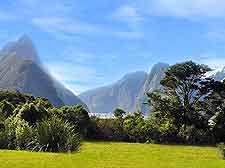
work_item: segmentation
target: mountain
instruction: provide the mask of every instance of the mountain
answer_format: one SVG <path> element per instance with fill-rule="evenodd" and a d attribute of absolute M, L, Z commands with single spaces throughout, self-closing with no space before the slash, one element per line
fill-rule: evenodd
<path fill-rule="evenodd" d="M 59 82 L 55 80 L 54 81 L 54 86 L 56 89 L 57 94 L 59 98 L 63 101 L 64 104 L 70 106 L 76 104 L 84 105 L 82 106 L 85 107 L 88 111 L 88 109 L 87 105 L 82 102 L 81 99 L 76 96 L 68 89 L 63 86 L 65 85 L 63 85 Z"/>
<path fill-rule="evenodd" d="M 16 41 L 8 43 L 0 52 L 0 56 L 1 58 L 8 55 L 15 55 L 19 58 L 23 59 L 24 60 L 31 60 L 35 62 L 36 63 L 40 63 L 39 56 L 38 58 L 37 52 L 31 39 L 27 35 L 23 35 Z"/>
<path fill-rule="evenodd" d="M 59 82 L 54 79 L 46 72 L 42 66 L 35 47 L 31 39 L 26 35 L 24 35 L 16 41 L 7 44 L 0 52 L 0 90 L 17 90 L 21 92 L 29 93 L 35 96 L 43 97 L 49 99 L 56 107 L 60 107 L 64 105 L 70 105 L 81 104 L 87 107 L 83 102 L 70 91 L 67 89 Z"/>
<path fill-rule="evenodd" d="M 169 68 L 169 64 L 163 63 L 158 63 L 153 66 L 149 74 L 148 75 L 147 79 L 144 84 L 139 93 L 138 98 L 137 96 L 136 107 L 136 111 L 140 111 L 146 114 L 149 114 L 150 110 L 150 108 L 149 106 L 144 104 L 146 101 L 147 100 L 146 93 L 152 92 L 158 90 L 162 90 L 162 86 L 161 86 L 160 82 L 163 78 L 165 75 L 166 70 Z"/>
<path fill-rule="evenodd" d="M 143 104 L 147 100 L 146 93 L 148 92 L 152 92 L 156 90 L 161 90 L 162 88 L 160 82 L 164 76 L 165 71 L 169 68 L 169 64 L 159 63 L 154 65 L 149 74 L 143 72 L 139 72 L 131 73 L 126 75 L 120 80 L 114 84 L 107 86 L 88 91 L 78 96 L 87 104 L 87 105 L 91 112 L 96 113 L 108 113 L 112 112 L 115 108 L 120 107 L 126 111 L 131 112 L 137 111 L 141 111 L 147 114 L 150 112 L 149 106 Z"/>
<path fill-rule="evenodd" d="M 223 69 L 218 69 L 214 70 L 210 73 L 211 77 L 212 77 L 216 80 L 221 81 L 225 79 L 225 67 L 221 68 Z"/>
<path fill-rule="evenodd" d="M 79 96 L 87 105 L 90 111 L 94 113 L 112 113 L 115 108 L 120 107 L 126 111 L 131 112 L 135 111 L 135 105 L 136 99 L 141 89 L 147 78 L 147 73 L 140 71 L 141 72 L 136 72 L 125 75 L 122 79 L 115 83 L 111 85 L 99 88 L 83 93 Z"/>

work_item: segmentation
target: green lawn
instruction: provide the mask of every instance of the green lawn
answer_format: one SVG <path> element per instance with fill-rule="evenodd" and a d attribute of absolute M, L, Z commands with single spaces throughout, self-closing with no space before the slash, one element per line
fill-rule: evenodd
<path fill-rule="evenodd" d="M 82 146 L 80 152 L 72 154 L 65 154 L 43 153 L 35 153 L 18 151 L 14 151 L 0 150 L 0 167 L 3 168 L 61 168 L 65 167 L 72 168 L 70 167 L 79 168 L 225 168 L 225 161 L 220 160 L 217 149 L 212 147 L 202 147 L 180 146 L 159 145 L 141 144 L 118 143 L 100 142 L 85 142 Z"/>

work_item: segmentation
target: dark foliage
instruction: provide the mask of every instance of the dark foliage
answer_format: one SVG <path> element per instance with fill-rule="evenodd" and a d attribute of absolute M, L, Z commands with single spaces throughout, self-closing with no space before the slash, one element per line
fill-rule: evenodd
<path fill-rule="evenodd" d="M 114 112 L 115 119 L 101 119 L 95 118 L 92 122 L 92 127 L 88 130 L 91 130 L 89 136 L 95 139 L 108 140 L 119 140 L 133 142 L 171 143 L 194 144 L 213 144 L 221 142 L 225 142 L 225 82 L 215 81 L 211 78 L 206 78 L 205 73 L 211 70 L 205 65 L 197 64 L 191 61 L 172 65 L 165 74 L 165 76 L 161 83 L 163 87 L 163 92 L 154 91 L 156 92 L 147 93 L 148 101 L 145 103 L 151 106 L 152 114 L 146 119 L 140 112 L 125 116 L 122 116 L 127 113 L 118 108 Z"/>
<path fill-rule="evenodd" d="M 60 109 L 55 108 L 47 99 L 43 99 L 39 97 L 34 97 L 27 94 L 23 94 L 19 92 L 5 92 L 1 91 L 0 94 L 0 148 L 3 149 L 30 150 L 44 151 L 59 152 L 74 151 L 78 150 L 80 143 L 80 133 L 87 132 L 87 128 L 89 124 L 90 119 L 86 110 L 81 106 L 63 107 Z"/>

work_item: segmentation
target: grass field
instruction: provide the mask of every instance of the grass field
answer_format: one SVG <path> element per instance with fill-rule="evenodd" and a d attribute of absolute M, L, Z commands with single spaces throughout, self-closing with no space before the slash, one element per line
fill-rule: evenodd
<path fill-rule="evenodd" d="M 82 146 L 80 152 L 72 154 L 65 154 L 43 153 L 35 153 L 18 151 L 14 151 L 0 150 L 0 167 L 3 168 L 62 168 L 66 167 L 83 168 L 225 168 L 225 161 L 220 160 L 217 149 L 212 147 L 202 147 L 180 146 L 159 145 L 141 144 L 118 143 L 100 142 L 85 142 Z"/>

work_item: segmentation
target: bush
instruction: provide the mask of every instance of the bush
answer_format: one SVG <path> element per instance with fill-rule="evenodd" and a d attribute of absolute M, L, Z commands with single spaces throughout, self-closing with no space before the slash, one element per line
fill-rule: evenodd
<path fill-rule="evenodd" d="M 6 133 L 4 130 L 0 130 L 0 149 L 7 149 L 8 147 L 8 141 Z"/>
<path fill-rule="evenodd" d="M 48 110 L 49 114 L 53 116 L 56 116 L 65 120 L 69 122 L 74 126 L 76 126 L 77 127 L 73 129 L 75 129 L 80 133 L 85 136 L 86 136 L 87 132 L 87 127 L 89 126 L 90 122 L 90 118 L 87 111 L 84 107 L 80 105 L 75 105 L 77 106 L 65 106 L 59 109 L 53 108 Z"/>
<path fill-rule="evenodd" d="M 42 120 L 42 119 L 46 118 L 48 114 L 46 109 L 41 105 L 40 104 L 36 105 L 35 105 L 32 103 L 28 103 L 24 104 L 21 108 L 20 105 L 16 110 L 15 108 L 15 113 L 16 113 L 23 119 L 29 123 L 33 125 L 37 122 Z"/>
<path fill-rule="evenodd" d="M 146 134 L 144 132 L 144 128 L 145 122 L 144 117 L 141 112 L 137 112 L 132 115 L 129 115 L 124 118 L 124 120 L 123 125 L 126 133 L 128 137 L 128 140 L 134 142 L 146 142 Z"/>
<path fill-rule="evenodd" d="M 219 144 L 218 146 L 220 153 L 222 159 L 225 159 L 225 147 L 224 143 Z"/>
<path fill-rule="evenodd" d="M 214 139 L 212 135 L 210 137 L 210 135 L 206 130 L 195 128 L 197 127 L 192 126 L 188 126 L 186 127 L 182 126 L 179 133 L 179 137 L 181 138 L 183 143 L 188 144 L 212 144 L 214 143 Z"/>
<path fill-rule="evenodd" d="M 7 145 L 9 149 L 14 149 L 23 150 L 28 149 L 30 144 L 33 140 L 33 130 L 26 121 L 17 116 L 16 117 L 12 117 L 8 118 L 5 122 L 5 125 L 4 132 L 2 132 L 2 137 L 6 136 Z"/>
<path fill-rule="evenodd" d="M 38 151 L 59 152 L 74 151 L 78 150 L 78 149 L 80 145 L 80 140 L 78 135 L 75 131 L 73 126 L 68 122 L 56 117 L 57 116 L 53 116 L 52 118 L 45 120 L 38 124 L 37 125 L 35 145 L 36 146 L 32 149 Z"/>
<path fill-rule="evenodd" d="M 77 106 L 70 106 L 72 107 L 66 106 L 61 108 L 63 114 L 63 118 L 68 121 L 72 123 L 73 125 L 77 125 L 79 130 L 78 131 L 84 135 L 85 135 L 87 130 L 86 129 L 90 122 L 90 119 L 87 111 L 84 107 L 80 105 L 75 105 Z"/>
<path fill-rule="evenodd" d="M 96 125 L 95 134 L 93 131 L 92 138 L 95 139 L 103 140 L 110 141 L 108 140 L 115 141 L 125 141 L 127 139 L 125 130 L 124 129 L 120 121 L 116 119 L 96 119 Z"/>
<path fill-rule="evenodd" d="M 15 108 L 11 103 L 5 100 L 4 100 L 0 102 L 0 113 L 1 117 L 5 117 L 6 118 L 13 114 L 13 112 Z"/>
<path fill-rule="evenodd" d="M 30 148 L 29 144 L 30 145 L 33 139 L 33 131 L 32 127 L 29 126 L 28 122 L 27 122 L 24 120 L 18 120 L 21 122 L 17 123 L 17 126 L 15 130 L 16 140 L 16 149 L 21 150 L 28 149 Z"/>

